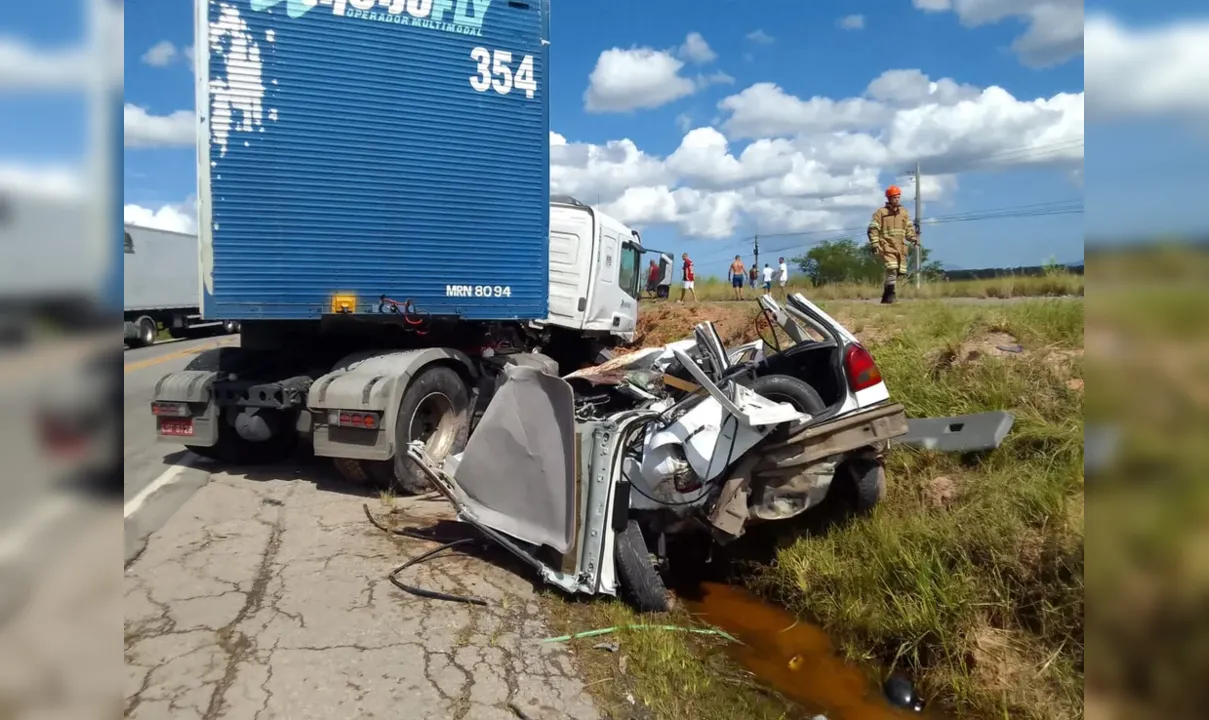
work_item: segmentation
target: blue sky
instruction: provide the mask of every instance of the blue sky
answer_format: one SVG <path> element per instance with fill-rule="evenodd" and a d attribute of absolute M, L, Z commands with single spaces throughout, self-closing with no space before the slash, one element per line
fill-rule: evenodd
<path fill-rule="evenodd" d="M 729 152 L 736 157 L 753 138 L 730 132 L 719 104 L 758 83 L 775 83 L 787 96 L 841 99 L 862 97 L 871 81 L 890 69 L 918 70 L 934 81 L 945 77 L 978 90 L 994 84 L 1022 103 L 1084 91 L 1083 57 L 1043 67 L 1031 67 L 1011 46 L 1029 29 L 1025 18 L 1010 16 L 979 24 L 954 11 L 927 12 L 913 5 L 936 6 L 937 0 L 834 0 L 805 3 L 786 0 L 647 1 L 632 0 L 557 2 L 552 18 L 551 129 L 571 142 L 596 145 L 628 139 L 647 156 L 663 161 L 678 149 L 687 119 L 694 128 L 713 127 L 729 137 Z M 1176 117 L 1160 108 L 1149 113 L 1091 121 L 1086 131 L 1098 149 L 1087 170 L 1088 213 L 951 222 L 926 228 L 925 242 L 939 260 L 960 267 L 1039 263 L 1050 256 L 1072 261 L 1082 256 L 1084 230 L 1091 235 L 1205 230 L 1209 221 L 1175 207 L 1192 180 L 1191 170 L 1209 158 L 1208 134 L 1193 132 L 1187 117 Z M 179 50 L 192 45 L 192 2 L 128 0 L 125 5 L 125 101 L 144 110 L 152 124 L 193 107 L 193 73 Z M 731 79 L 657 106 L 618 112 L 588 112 L 583 96 L 603 51 L 645 48 L 680 56 L 684 74 L 723 74 Z M 1068 165 L 960 172 L 944 179 L 939 199 L 926 198 L 925 219 L 1014 207 L 1027 216 L 1044 202 L 1080 206 L 1085 192 Z M 690 252 L 709 265 L 750 247 L 749 235 L 761 230 L 765 255 L 798 253 L 809 243 L 863 224 L 877 201 L 848 210 L 841 225 L 785 225 L 811 234 L 776 237 L 758 211 L 740 210 L 728 237 L 697 238 L 684 217 L 641 223 L 649 245 Z M 7 100 L 14 112 L 0 113 L 0 150 L 6 158 L 33 161 L 69 160 L 83 153 L 85 138 L 79 98 L 34 96 Z M 166 208 L 187 216 L 195 193 L 195 150 L 152 139 L 132 148 L 128 123 L 124 186 L 126 204 L 146 210 L 145 217 L 167 221 Z M 21 3 L 6 15 L 7 24 L 41 49 L 78 41 L 82 26 Z M 1087 2 L 1087 13 L 1106 10 L 1132 30 L 1158 26 L 1195 14 L 1197 6 L 1184 0 L 1155 5 L 1119 2 Z M 1006 137 L 988 153 L 993 157 L 1035 160 L 1046 154 L 1045 142 Z M 676 51 L 691 33 L 699 33 L 717 58 L 698 66 Z M 178 50 L 177 57 L 156 67 L 142 60 L 149 49 L 165 40 Z M 875 186 L 883 187 L 904 164 L 901 153 L 880 170 Z M 842 28 L 841 17 L 861 15 L 863 28 Z M 633 208 L 617 197 L 599 197 L 611 208 Z M 988 124 L 982 136 L 1000 132 L 1006 121 Z M 774 40 L 764 43 L 748 37 L 758 30 Z M 809 144 L 831 142 L 802 132 Z M 877 136 L 888 131 L 877 127 L 859 130 Z M 591 187 L 591 177 L 578 177 L 579 186 Z M 696 189 L 691 181 L 678 180 L 677 186 Z M 1060 4 L 1066 0 L 1027 0 Z M 950 132 L 937 125 L 932 134 Z"/>

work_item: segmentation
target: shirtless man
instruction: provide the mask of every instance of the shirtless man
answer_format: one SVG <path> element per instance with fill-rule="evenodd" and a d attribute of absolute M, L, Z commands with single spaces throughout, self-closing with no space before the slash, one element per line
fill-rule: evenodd
<path fill-rule="evenodd" d="M 736 255 L 729 269 L 729 277 L 731 281 L 733 293 L 733 299 L 738 300 L 743 300 L 743 292 L 747 274 L 745 266 L 741 259 L 741 255 Z"/>

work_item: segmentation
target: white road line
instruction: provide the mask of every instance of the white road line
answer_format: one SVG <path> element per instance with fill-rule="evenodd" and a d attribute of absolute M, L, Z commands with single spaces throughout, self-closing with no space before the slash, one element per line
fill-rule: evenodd
<path fill-rule="evenodd" d="M 67 515 L 81 506 L 79 501 L 69 496 L 56 494 L 37 502 L 36 507 L 0 538 L 0 566 L 11 558 L 23 554 L 39 532 L 45 527 Z"/>
<path fill-rule="evenodd" d="M 138 511 L 148 498 L 156 491 L 174 482 L 183 471 L 196 467 L 190 458 L 186 457 L 167 470 L 137 493 L 135 497 L 126 502 L 124 506 L 124 518 L 128 518 Z"/>

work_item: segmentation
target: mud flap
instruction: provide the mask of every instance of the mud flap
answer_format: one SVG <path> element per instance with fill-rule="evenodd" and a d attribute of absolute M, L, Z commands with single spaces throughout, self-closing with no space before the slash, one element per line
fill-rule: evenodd
<path fill-rule="evenodd" d="M 159 433 L 159 421 L 157 418 L 157 440 L 201 447 L 210 447 L 216 445 L 222 420 L 219 408 L 212 400 L 212 387 L 218 375 L 217 371 L 187 370 L 166 374 L 156 383 L 153 394 L 153 402 L 185 403 L 190 407 L 194 433 L 187 437 Z"/>

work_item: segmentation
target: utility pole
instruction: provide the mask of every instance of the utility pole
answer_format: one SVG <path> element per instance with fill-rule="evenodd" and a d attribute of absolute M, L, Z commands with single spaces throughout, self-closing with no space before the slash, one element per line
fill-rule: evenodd
<path fill-rule="evenodd" d="M 759 263 L 759 241 L 758 234 L 756 234 L 753 239 L 755 266 L 758 271 Z"/>
<path fill-rule="evenodd" d="M 915 192 L 914 205 L 914 223 L 917 239 L 915 251 L 916 255 L 916 274 L 915 278 L 917 290 L 921 287 L 922 279 L 922 254 L 920 238 L 921 238 L 921 177 L 920 164 L 917 162 L 915 166 L 914 175 Z"/>

